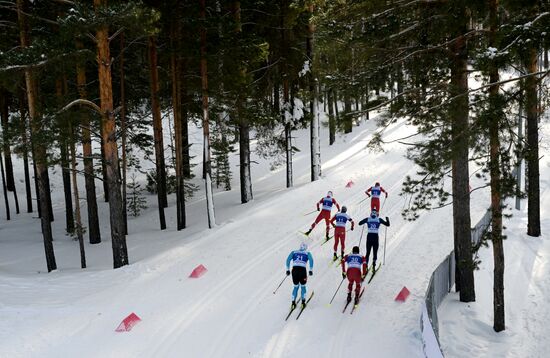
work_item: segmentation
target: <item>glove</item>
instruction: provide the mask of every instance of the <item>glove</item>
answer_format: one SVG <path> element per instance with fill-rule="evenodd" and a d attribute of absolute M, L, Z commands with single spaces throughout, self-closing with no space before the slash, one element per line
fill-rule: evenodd
<path fill-rule="evenodd" d="M 287 276 L 290 275 L 290 270 L 287 270 L 286 273 Z"/>
<path fill-rule="evenodd" d="M 313 275 L 313 271 L 310 270 L 309 272 L 309 276 L 312 276 Z"/>
<path fill-rule="evenodd" d="M 370 197 L 372 196 L 368 193 L 366 193 L 368 197 Z"/>
<path fill-rule="evenodd" d="M 345 279 L 347 275 L 346 276 L 346 272 L 342 272 L 342 276 L 344 280 Z"/>
<path fill-rule="evenodd" d="M 321 208 L 317 207 L 317 211 L 320 211 L 320 209 Z"/>
<path fill-rule="evenodd" d="M 366 276 L 367 275 L 362 275 L 361 278 L 362 283 L 364 280 L 365 280 Z"/>
<path fill-rule="evenodd" d="M 388 197 L 388 193 L 385 193 L 385 197 L 387 198 Z"/>
<path fill-rule="evenodd" d="M 352 226 L 351 229 L 352 232 L 354 230 L 354 226 Z"/>

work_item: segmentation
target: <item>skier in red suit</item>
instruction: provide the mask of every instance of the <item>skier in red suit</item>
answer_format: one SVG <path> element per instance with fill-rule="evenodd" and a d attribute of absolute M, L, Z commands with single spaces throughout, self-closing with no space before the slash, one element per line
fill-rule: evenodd
<path fill-rule="evenodd" d="M 337 253 L 337 249 L 340 241 L 341 247 L 341 259 L 344 255 L 346 230 L 346 225 L 347 221 L 351 221 L 351 230 L 354 231 L 354 222 L 352 218 L 347 214 L 347 206 L 342 206 L 340 212 L 335 214 L 331 221 L 331 223 L 335 229 L 334 238 L 335 236 L 334 251 L 333 259 L 335 262 L 338 258 Z"/>
<path fill-rule="evenodd" d="M 355 284 L 355 304 L 359 303 L 358 302 L 361 289 L 361 283 L 365 278 L 367 274 L 367 267 L 366 258 L 359 254 L 359 247 L 355 245 L 352 249 L 352 254 L 345 255 L 341 262 L 342 270 L 342 274 L 343 278 L 348 278 L 348 290 L 347 301 L 350 302 L 351 300 L 351 294 L 353 287 L 354 282 Z M 347 272 L 346 269 L 346 262 L 347 264 Z"/>
<path fill-rule="evenodd" d="M 385 191 L 383 187 L 381 187 L 379 182 L 376 182 L 374 186 L 370 187 L 365 193 L 368 197 L 372 197 L 371 202 L 371 211 L 376 210 L 378 213 L 380 210 L 380 199 L 381 193 L 385 193 L 385 197 L 387 198 L 389 194 Z"/>
<path fill-rule="evenodd" d="M 329 239 L 331 211 L 334 204 L 339 212 L 340 210 L 340 206 L 332 196 L 332 191 L 328 191 L 327 196 L 322 198 L 316 205 L 317 207 L 317 211 L 321 211 L 320 212 L 308 231 L 304 234 L 309 235 L 318 222 L 324 219 L 326 224 L 326 239 Z M 320 205 L 323 205 L 321 210 Z"/>

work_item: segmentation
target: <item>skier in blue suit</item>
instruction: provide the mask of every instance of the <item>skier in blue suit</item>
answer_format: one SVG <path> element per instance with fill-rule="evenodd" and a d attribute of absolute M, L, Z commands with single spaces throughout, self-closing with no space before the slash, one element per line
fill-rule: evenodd
<path fill-rule="evenodd" d="M 291 251 L 286 260 L 286 274 L 287 276 L 291 274 L 290 267 L 291 260 L 293 262 L 292 271 L 292 278 L 294 286 L 292 293 L 292 300 L 291 307 L 293 310 L 296 306 L 296 299 L 299 286 L 301 286 L 301 291 L 302 307 L 305 307 L 306 303 L 306 292 L 307 274 L 306 267 L 309 262 L 309 276 L 313 276 L 313 263 L 314 265 L 313 257 L 309 251 L 306 243 L 302 243 L 299 250 L 295 250 Z"/>
<path fill-rule="evenodd" d="M 378 214 L 376 210 L 372 210 L 370 217 L 365 218 L 359 222 L 359 225 L 367 224 L 367 228 L 366 253 L 366 260 L 368 265 L 369 256 L 372 248 L 373 250 L 373 270 L 375 271 L 376 269 L 377 253 L 379 245 L 379 235 L 378 235 L 380 224 L 390 227 L 390 222 L 388 217 L 386 217 L 386 220 L 379 218 Z"/>

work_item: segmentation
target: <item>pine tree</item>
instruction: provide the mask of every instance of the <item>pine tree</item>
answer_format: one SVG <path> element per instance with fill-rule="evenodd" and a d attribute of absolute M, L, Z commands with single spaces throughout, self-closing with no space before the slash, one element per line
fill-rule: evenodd
<path fill-rule="evenodd" d="M 136 181 L 136 176 L 134 172 L 130 177 L 130 181 L 127 185 L 128 192 L 129 194 L 127 200 L 127 207 L 130 212 L 132 216 L 136 217 L 140 215 L 142 210 L 147 209 L 147 202 L 145 198 L 142 194 L 143 190 L 140 183 Z"/>

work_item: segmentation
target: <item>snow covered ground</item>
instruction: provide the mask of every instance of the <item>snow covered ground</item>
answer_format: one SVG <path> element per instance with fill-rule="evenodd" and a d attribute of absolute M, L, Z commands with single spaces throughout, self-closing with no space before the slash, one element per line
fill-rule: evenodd
<path fill-rule="evenodd" d="M 205 202 L 200 193 L 187 207 L 189 227 L 181 232 L 175 230 L 175 210 L 172 197 L 167 212 L 168 230 L 159 231 L 154 196 L 149 199 L 150 208 L 136 219 L 130 219 L 128 242 L 130 265 L 113 271 L 106 204 L 101 202 L 103 243 L 87 246 L 88 269 L 79 269 L 78 243 L 63 235 L 64 225 L 63 203 L 59 173 L 52 177 L 56 215 L 54 244 L 58 267 L 56 272 L 46 273 L 39 221 L 30 214 L 13 215 L 13 222 L 0 221 L 0 357 L 290 357 L 299 353 L 317 357 L 340 357 L 360 354 L 381 357 L 423 357 L 419 325 L 421 304 L 431 272 L 452 248 L 452 220 L 450 207 L 424 214 L 414 223 L 405 222 L 399 214 L 405 203 L 398 194 L 404 177 L 415 172 L 413 165 L 403 157 L 406 149 L 398 143 L 387 144 L 385 153 L 372 153 L 365 148 L 376 126 L 372 120 L 353 128 L 353 133 L 340 136 L 335 144 L 329 148 L 327 130 L 323 127 L 321 137 L 323 179 L 310 184 L 308 130 L 297 131 L 296 146 L 302 150 L 294 158 L 295 188 L 285 189 L 285 168 L 269 172 L 269 163 L 260 161 L 252 170 L 255 201 L 240 205 L 237 178 L 233 181 L 235 190 L 215 193 L 217 228 L 207 230 Z M 357 222 L 368 214 L 369 206 L 363 191 L 379 180 L 390 194 L 381 214 L 390 217 L 392 226 L 387 230 L 386 263 L 366 290 L 357 312 L 352 315 L 341 313 L 345 298 L 345 289 L 341 290 L 331 307 L 327 305 L 341 279 L 340 270 L 331 265 L 332 245 L 320 246 L 324 229 L 318 225 L 308 240 L 297 231 L 309 228 L 315 215 L 304 216 L 328 190 L 332 190 L 338 203 L 348 205 L 349 213 Z M 309 279 L 308 288 L 315 291 L 315 296 L 300 319 L 283 322 L 290 303 L 291 283 L 288 279 L 274 296 L 273 290 L 284 277 L 286 256 L 304 240 L 308 242 L 315 259 L 314 275 Z M 133 311 L 143 320 L 130 332 L 118 334 L 114 331 L 122 319 Z M 475 191 L 472 200 L 472 221 L 476 222 L 487 206 L 486 193 Z M 396 139 L 414 131 L 398 121 L 386 129 L 384 140 Z M 188 279 L 189 273 L 201 263 L 209 270 L 199 279 Z M 347 233 L 347 249 L 359 242 L 361 229 Z M 398 303 L 393 300 L 404 285 L 412 294 L 406 302 Z M 234 168 L 239 159 L 235 154 L 232 159 Z M 350 189 L 344 186 L 351 180 L 355 183 Z M 19 194 L 25 193 L 19 182 Z M 360 251 L 365 250 L 365 236 Z M 382 245 L 378 257 L 382 261 Z"/>
<path fill-rule="evenodd" d="M 550 291 L 550 144 L 548 140 L 550 132 L 547 118 L 541 127 L 540 170 L 541 204 L 541 226 L 542 236 L 537 238 L 527 236 L 526 200 L 522 200 L 522 211 L 510 209 L 506 211 L 513 214 L 512 218 L 504 221 L 506 240 L 504 241 L 505 267 L 504 285 L 505 289 L 505 308 L 506 330 L 496 334 L 493 329 L 493 259 L 492 246 L 481 249 L 479 254 L 481 261 L 480 270 L 475 273 L 476 303 L 460 304 L 457 292 L 450 294 L 444 301 L 439 310 L 441 344 L 446 357 L 549 357 L 550 341 L 547 336 L 550 329 L 550 311 L 548 307 Z M 507 204 L 513 209 L 515 203 L 510 199 Z"/>

